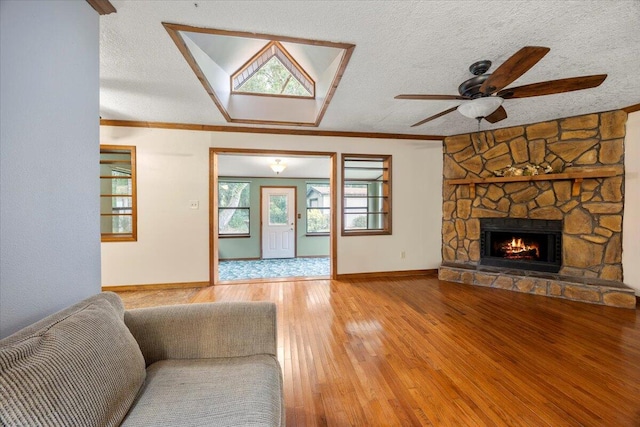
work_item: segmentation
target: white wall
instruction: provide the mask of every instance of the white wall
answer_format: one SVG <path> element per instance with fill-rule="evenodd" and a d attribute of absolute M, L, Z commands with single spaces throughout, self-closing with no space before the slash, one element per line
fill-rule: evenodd
<path fill-rule="evenodd" d="M 386 154 L 393 154 L 393 234 L 389 236 L 338 237 L 338 274 L 438 268 L 441 261 L 441 214 L 442 150 L 440 141 L 418 141 L 256 134 L 111 127 L 101 128 L 101 144 L 135 145 L 137 149 L 138 203 L 138 242 L 102 243 L 102 285 L 148 284 L 203 281 L 209 281 L 209 148 L 214 147 Z M 200 200 L 200 210 L 189 210 L 188 200 Z M 403 251 L 407 254 L 405 260 L 399 255 Z"/>
<path fill-rule="evenodd" d="M 630 113 L 627 122 L 625 144 L 625 201 L 623 221 L 623 265 L 624 283 L 636 289 L 636 295 L 640 295 L 640 112 Z"/>
<path fill-rule="evenodd" d="M 84 1 L 4 1 L 0 3 L 0 317 L 0 337 L 6 336 L 20 328 L 62 308 L 100 291 L 99 200 L 98 162 L 99 70 L 99 15 Z"/>

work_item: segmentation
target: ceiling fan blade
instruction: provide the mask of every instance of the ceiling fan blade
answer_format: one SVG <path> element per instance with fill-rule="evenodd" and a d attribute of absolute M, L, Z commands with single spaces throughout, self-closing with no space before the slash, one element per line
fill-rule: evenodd
<path fill-rule="evenodd" d="M 596 87 L 600 85 L 606 78 L 606 74 L 595 75 L 578 77 L 561 79 L 548 81 L 505 89 L 499 92 L 497 96 L 507 99 L 516 98 L 522 98 L 560 93 L 574 91 Z"/>
<path fill-rule="evenodd" d="M 410 94 L 401 94 L 403 95 L 398 95 L 393 98 L 398 99 L 422 100 L 467 100 L 471 98 L 466 97 L 455 95 L 432 95 Z"/>
<path fill-rule="evenodd" d="M 451 108 L 434 115 L 429 117 L 414 124 L 410 127 L 414 127 L 419 126 L 427 122 L 435 119 L 450 113 L 454 111 L 459 107 L 457 106 Z"/>
<path fill-rule="evenodd" d="M 503 106 L 500 106 L 498 109 L 488 116 L 484 117 L 485 120 L 491 123 L 495 123 L 499 121 L 503 120 L 507 118 L 507 113 Z"/>
<path fill-rule="evenodd" d="M 485 94 L 490 94 L 502 89 L 514 81 L 535 65 L 539 61 L 549 52 L 550 48 L 535 46 L 525 46 L 509 58 L 492 73 L 485 81 L 480 88 L 480 91 Z"/>

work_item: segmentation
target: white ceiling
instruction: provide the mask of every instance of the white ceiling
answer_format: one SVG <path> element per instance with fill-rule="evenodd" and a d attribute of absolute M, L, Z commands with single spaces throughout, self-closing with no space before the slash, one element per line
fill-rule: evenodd
<path fill-rule="evenodd" d="M 105 119 L 219 125 L 227 123 L 161 24 L 167 22 L 204 27 L 355 44 L 355 50 L 340 84 L 318 129 L 332 131 L 378 132 L 426 135 L 448 135 L 476 131 L 478 123 L 455 112 L 413 129 L 410 124 L 456 105 L 460 101 L 426 101 L 396 100 L 393 96 L 403 93 L 456 94 L 458 85 L 472 76 L 467 69 L 471 63 L 485 58 L 494 62 L 493 70 L 524 45 L 546 46 L 552 49 L 540 62 L 510 86 L 575 76 L 608 73 L 608 78 L 600 87 L 576 92 L 504 101 L 509 118 L 493 125 L 483 121 L 482 129 L 505 127 L 594 112 L 621 108 L 640 103 L 640 0 L 584 1 L 209 1 L 202 0 L 177 1 L 111 0 L 118 13 L 101 16 L 100 64 L 101 72 L 101 117 Z"/>
<path fill-rule="evenodd" d="M 300 156 L 276 155 L 278 156 L 269 155 L 261 156 L 257 155 L 229 154 L 218 154 L 218 176 L 225 177 L 252 177 L 275 178 L 310 178 L 329 179 L 330 173 L 330 161 L 329 157 L 319 156 L 310 157 Z M 281 160 L 281 164 L 287 165 L 285 170 L 279 174 L 277 174 L 271 170 L 269 165 L 275 162 L 276 159 Z"/>

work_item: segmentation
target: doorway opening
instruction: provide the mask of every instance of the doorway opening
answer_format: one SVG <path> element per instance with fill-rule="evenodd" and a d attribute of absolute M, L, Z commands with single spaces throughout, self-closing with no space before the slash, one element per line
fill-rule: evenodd
<path fill-rule="evenodd" d="M 210 148 L 210 281 L 211 285 L 242 282 L 297 280 L 336 277 L 336 213 L 337 193 L 336 188 L 337 154 L 333 152 L 321 152 L 220 148 Z"/>

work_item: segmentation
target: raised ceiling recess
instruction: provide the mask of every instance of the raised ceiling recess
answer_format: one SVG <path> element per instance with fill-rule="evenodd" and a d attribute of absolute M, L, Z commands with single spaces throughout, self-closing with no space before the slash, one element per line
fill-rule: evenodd
<path fill-rule="evenodd" d="M 162 23 L 215 104 L 228 122 L 233 123 L 268 124 L 294 126 L 318 126 L 343 75 L 355 45 L 244 32 L 238 32 Z M 315 84 L 315 93 L 310 96 L 287 96 L 259 93 L 238 93 L 233 86 L 238 84 L 238 74 L 256 59 L 262 58 L 269 47 L 281 62 L 284 58 L 286 68 L 305 86 L 305 79 Z M 282 58 L 277 56 L 277 52 L 283 52 Z M 299 69 L 302 76 L 295 75 Z"/>

